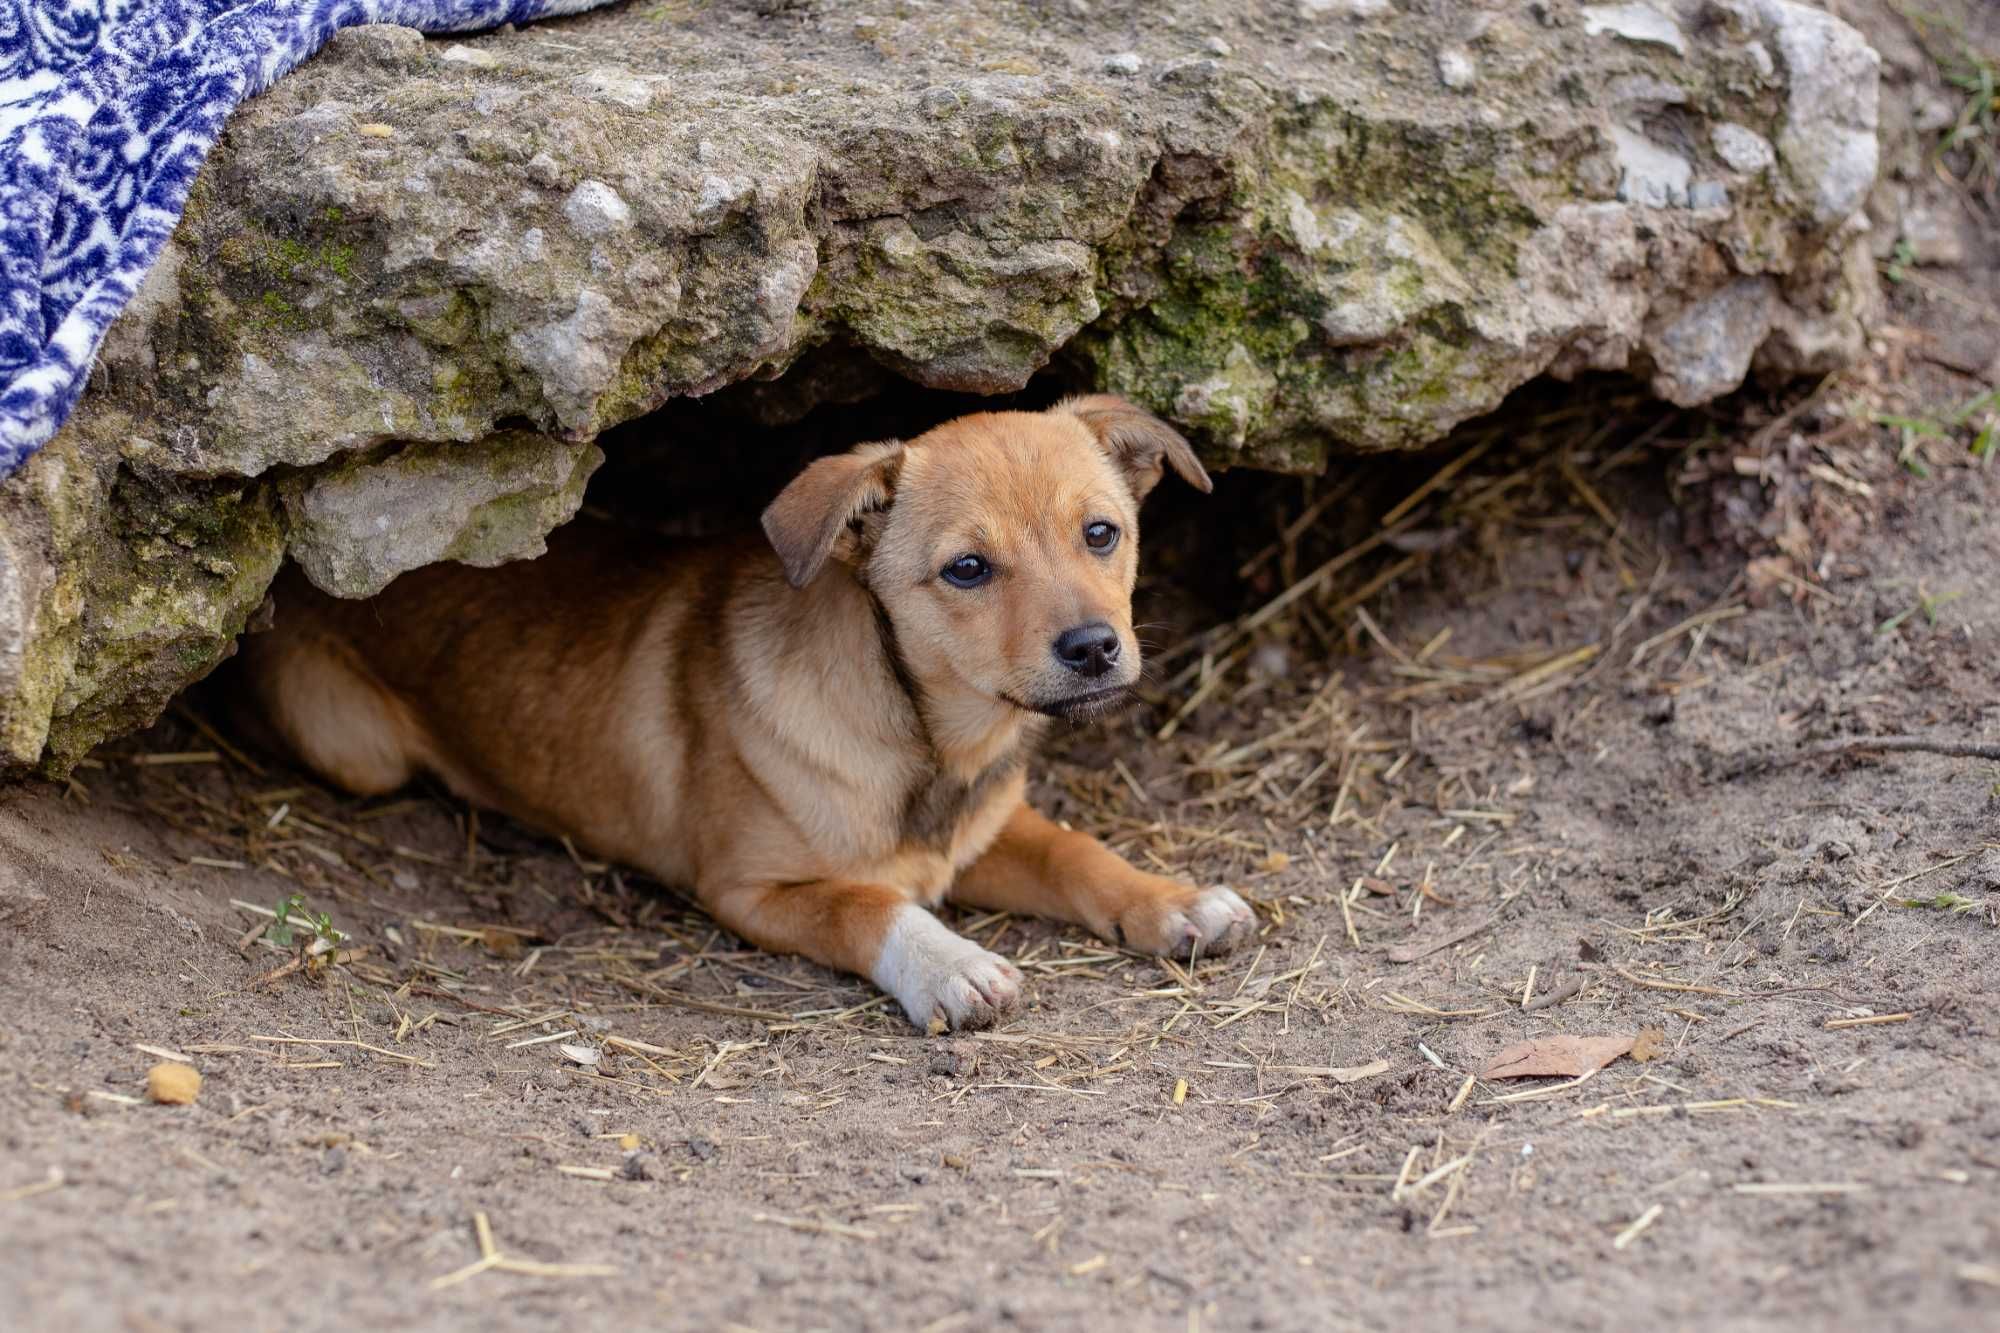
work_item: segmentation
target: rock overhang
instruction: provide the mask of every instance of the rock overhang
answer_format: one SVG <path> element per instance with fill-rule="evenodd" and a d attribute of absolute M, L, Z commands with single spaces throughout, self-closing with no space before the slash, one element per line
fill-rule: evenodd
<path fill-rule="evenodd" d="M 1417 15 L 1374 3 L 1001 5 L 939 2 L 920 6 L 621 7 L 478 39 L 428 40 L 404 28 L 357 28 L 243 110 L 203 175 L 167 257 L 112 337 L 78 417 L 44 456 L 0 491 L 9 545 L 0 564 L 0 765 L 61 764 L 99 737 L 138 723 L 225 652 L 287 551 L 330 591 L 359 596 L 428 559 L 518 557 L 575 510 L 599 434 L 674 399 L 782 374 L 813 353 L 841 348 L 928 387 L 1000 393 L 1054 363 L 1079 384 L 1126 393 L 1188 431 L 1213 465 L 1313 471 L 1337 453 L 1423 446 L 1538 376 L 1625 370 L 1682 404 L 1726 394 L 1752 369 L 1823 371 L 1857 355 L 1874 284 L 1858 221 L 1876 159 L 1873 54 L 1851 27 L 1791 0 L 1455 6 Z M 408 517 L 397 542 L 377 540 L 384 496 Z"/>

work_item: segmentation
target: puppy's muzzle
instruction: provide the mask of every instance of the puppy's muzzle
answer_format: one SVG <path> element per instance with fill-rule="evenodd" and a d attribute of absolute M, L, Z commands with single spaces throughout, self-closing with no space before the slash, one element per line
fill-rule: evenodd
<path fill-rule="evenodd" d="M 1118 634 L 1108 623 L 1095 621 L 1066 630 L 1054 640 L 1053 654 L 1063 667 L 1088 679 L 1100 678 L 1115 668 L 1119 657 L 1121 646 Z"/>
<path fill-rule="evenodd" d="M 1008 696 L 1008 701 L 1035 712 L 1073 722 L 1087 722 L 1119 712 L 1131 701 L 1131 671 L 1124 670 L 1128 663 L 1121 661 L 1122 642 L 1115 628 L 1102 621 L 1094 621 L 1065 630 L 1052 643 L 1050 652 L 1063 673 L 1073 680 L 1072 691 L 1060 697 L 1025 702 Z"/>

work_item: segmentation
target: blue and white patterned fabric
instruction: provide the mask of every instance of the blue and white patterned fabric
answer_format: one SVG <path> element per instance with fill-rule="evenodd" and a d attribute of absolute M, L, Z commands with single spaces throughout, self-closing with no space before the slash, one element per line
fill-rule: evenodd
<path fill-rule="evenodd" d="M 398 24 L 428 31 L 472 31 L 588 9 L 606 0 L 0 0 L 0 480 L 14 472 L 55 432 L 74 406 L 108 326 L 135 293 L 181 215 L 193 179 L 232 111 L 320 48 L 339 28 L 366 23 Z"/>

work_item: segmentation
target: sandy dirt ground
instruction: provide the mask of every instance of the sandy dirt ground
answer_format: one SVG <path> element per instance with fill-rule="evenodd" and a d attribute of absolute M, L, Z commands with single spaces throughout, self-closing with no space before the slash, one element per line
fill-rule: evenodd
<path fill-rule="evenodd" d="M 742 949 L 676 893 L 421 789 L 369 803 L 340 798 L 269 758 L 239 757 L 182 712 L 97 756 L 72 783 L 0 790 L 0 1309 L 17 1329 L 689 1328 L 778 1330 L 1511 1328 L 1964 1329 L 2000 1327 L 2000 761 L 1842 744 L 1897 734 L 1948 746 L 2000 741 L 2000 465 L 1979 466 L 1951 413 L 1996 379 L 1991 235 L 1964 268 L 1903 274 L 1874 361 L 1824 384 L 1678 414 L 1608 384 L 1538 394 L 1437 455 L 1299 483 L 1232 477 L 1206 505 L 1166 497 L 1151 523 L 1152 703 L 1116 724 L 1062 738 L 1037 776 L 1043 806 L 1173 874 L 1235 885 L 1259 908 L 1259 936 L 1240 953 L 1186 967 L 1132 956 L 1049 924 L 955 913 L 954 924 L 1022 964 L 1028 1003 L 998 1031 L 925 1039 L 861 982 Z M 1585 1079 L 1485 1074 L 1511 1044 L 1564 1036 L 1639 1040 Z M 270 937 L 270 910 L 293 893 L 346 937 L 307 967 Z M 203 1075 L 193 1105 L 150 1102 L 147 1069 L 178 1056 Z M 1942 425 L 1876 425 L 1874 409 Z"/>
<path fill-rule="evenodd" d="M 1414 556 L 1416 567 L 1355 610 L 1340 605 L 1411 555 L 1357 561 L 1236 662 L 1164 742 L 1157 735 L 1210 681 L 1163 661 L 1161 706 L 1059 745 L 1038 783 L 1043 802 L 1147 860 L 1251 895 L 1263 929 L 1247 951 L 1183 970 L 1038 923 L 959 916 L 958 925 L 1021 960 L 1030 1003 L 998 1032 L 925 1040 L 859 982 L 742 950 L 678 897 L 423 792 L 374 804 L 336 798 L 280 767 L 247 768 L 178 719 L 110 750 L 71 787 L 12 790 L 0 805 L 0 1286 L 25 1327 L 153 1329 L 426 1326 L 759 1328 L 1386 1328 L 1446 1320 L 1504 1327 L 1975 1328 L 2000 1322 L 2000 983 L 2000 763 L 1932 754 L 1855 752 L 1736 774 L 1747 763 L 1849 735 L 2000 738 L 2000 491 L 1995 471 L 1944 461 L 1924 480 L 1893 468 L 1894 444 L 1870 430 L 1836 458 L 1873 469 L 1858 534 L 1811 593 L 1750 603 L 1742 562 L 1693 550 L 1652 460 L 1603 476 L 1614 451 L 1496 449 L 1463 470 L 1457 524 L 1503 502 L 1460 547 Z M 1629 1036 L 1660 1033 L 1655 1059 L 1621 1058 L 1585 1081 L 1477 1077 L 1503 1046 L 1557 1034 Z M 292 951 L 240 939 L 294 891 L 349 935 L 347 961 L 260 981 Z M 145 1073 L 166 1052 L 188 1057 L 205 1079 L 193 1106 L 146 1102 Z M 473 1270 L 481 1215 L 501 1256 L 555 1268 Z M 1576 475 L 1608 509 L 1574 503 Z"/>

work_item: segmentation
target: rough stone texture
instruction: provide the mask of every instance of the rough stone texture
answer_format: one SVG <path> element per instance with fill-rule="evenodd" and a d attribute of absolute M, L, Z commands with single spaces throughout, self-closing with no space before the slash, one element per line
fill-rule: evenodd
<path fill-rule="evenodd" d="M 1741 383 L 1757 350 L 1768 336 L 1780 298 L 1775 283 L 1768 277 L 1742 277 L 1684 307 L 1674 319 L 1659 329 L 1653 340 L 1654 388 L 1659 395 L 1683 407 L 1706 402 Z"/>
<path fill-rule="evenodd" d="M 190 479 L 123 462 L 117 450 L 119 415 L 105 412 L 88 429 L 67 430 L 0 488 L 0 772 L 39 764 L 60 773 L 100 739 L 141 725 L 159 714 L 174 693 L 221 662 L 260 604 L 281 562 L 285 541 L 270 485 L 241 478 Z"/>
<path fill-rule="evenodd" d="M 1849 26 L 1790 0 L 1391 5 L 1384 0 L 1127 0 L 855 6 L 795 0 L 787 4 L 632 5 L 470 40 L 430 42 L 403 28 L 355 29 L 243 110 L 202 177 L 168 259 L 110 342 L 91 395 L 57 443 L 0 490 L 0 767 L 63 762 L 98 737 L 136 724 L 227 650 L 288 546 L 334 592 L 366 592 L 416 560 L 525 553 L 573 508 L 585 455 L 557 453 L 670 399 L 855 353 L 926 386 L 1010 390 L 1053 362 L 1079 381 L 1127 393 L 1188 429 L 1214 465 L 1315 470 L 1334 452 L 1418 447 L 1538 375 L 1628 370 L 1680 403 L 1726 393 L 1750 369 L 1821 371 L 1855 355 L 1874 283 L 1858 217 L 1877 163 L 1874 53 Z M 423 520 L 378 549 L 370 527 L 387 495 Z"/>
<path fill-rule="evenodd" d="M 382 590 L 396 575 L 442 560 L 487 567 L 545 553 L 544 533 L 572 518 L 582 502 L 584 485 L 603 457 L 595 445 L 570 445 L 532 432 L 508 430 L 476 446 L 413 445 L 380 460 L 361 461 L 288 479 L 280 487 L 287 522 L 289 551 L 315 585 L 343 597 L 368 597 Z"/>

